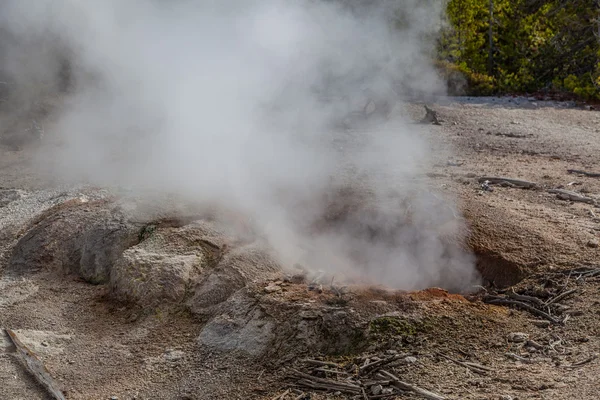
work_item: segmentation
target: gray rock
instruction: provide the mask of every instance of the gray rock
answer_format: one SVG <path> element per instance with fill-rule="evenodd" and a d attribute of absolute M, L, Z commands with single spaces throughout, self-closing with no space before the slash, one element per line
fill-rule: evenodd
<path fill-rule="evenodd" d="M 252 300 L 240 293 L 234 296 L 228 305 L 228 312 L 217 316 L 207 323 L 199 335 L 198 340 L 201 344 L 211 349 L 221 351 L 235 351 L 254 356 L 260 356 L 266 351 L 275 338 L 275 324 L 271 318 L 256 306 Z"/>
<path fill-rule="evenodd" d="M 529 339 L 529 335 L 525 333 L 519 332 L 511 332 L 513 333 L 509 333 L 508 338 L 507 336 L 509 342 L 517 343 L 521 343 L 526 341 Z"/>
<path fill-rule="evenodd" d="M 113 267 L 110 280 L 112 292 L 119 298 L 128 300 L 146 306 L 153 306 L 165 301 L 172 302 L 180 302 L 184 300 L 190 279 L 197 274 L 201 267 L 203 259 L 203 255 L 183 255 L 154 253 L 136 246 L 125 251 L 117 263 Z"/>
<path fill-rule="evenodd" d="M 43 269 L 50 269 L 65 273 L 75 273 L 91 283 L 103 283 L 108 281 L 111 268 L 124 250 L 138 242 L 140 226 L 128 221 L 118 207 L 105 201 L 90 202 L 75 199 L 60 204 L 46 211 L 30 224 L 29 228 L 14 247 L 8 263 L 7 271 L 20 274 Z"/>

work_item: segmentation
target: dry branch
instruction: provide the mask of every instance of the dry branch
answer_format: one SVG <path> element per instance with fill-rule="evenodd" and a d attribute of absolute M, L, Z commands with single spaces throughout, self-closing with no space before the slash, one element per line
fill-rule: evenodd
<path fill-rule="evenodd" d="M 48 393 L 52 395 L 55 400 L 67 400 L 60 389 L 58 389 L 58 385 L 52 377 L 39 358 L 24 344 L 20 340 L 14 332 L 9 329 L 4 329 L 17 349 L 17 353 L 23 361 L 27 369 L 42 386 L 46 389 Z"/>
<path fill-rule="evenodd" d="M 573 365 L 565 366 L 563 367 L 567 368 L 575 368 L 580 367 L 591 362 L 597 358 L 598 356 L 596 355 L 592 355 L 586 359 L 572 364 Z"/>
<path fill-rule="evenodd" d="M 336 368 L 340 368 L 340 365 L 332 362 L 327 362 L 318 360 L 310 359 L 306 359 L 302 361 L 305 363 L 320 366 L 327 366 Z"/>
<path fill-rule="evenodd" d="M 493 370 L 485 366 L 470 362 L 463 362 L 452 358 L 442 353 L 436 353 L 440 356 L 444 358 L 457 364 L 467 368 L 477 373 L 481 374 L 485 374 L 488 372 L 492 372 Z"/>
<path fill-rule="evenodd" d="M 543 306 L 544 302 L 540 299 L 536 297 L 518 294 L 512 289 L 507 292 L 508 297 L 512 298 L 519 301 L 527 301 L 539 306 Z"/>
<path fill-rule="evenodd" d="M 514 359 L 512 360 L 519 361 L 525 363 L 534 363 L 534 360 L 533 360 L 519 356 L 519 355 L 512 353 L 505 353 L 505 355 L 509 358 Z"/>
<path fill-rule="evenodd" d="M 556 194 L 558 198 L 575 202 L 581 202 L 589 204 L 596 204 L 595 199 L 585 196 L 573 191 L 562 189 L 547 189 L 548 193 Z"/>
<path fill-rule="evenodd" d="M 600 173 L 589 172 L 581 170 L 572 169 L 568 169 L 567 172 L 570 174 L 577 174 L 586 176 L 591 177 L 596 177 L 596 178 L 600 177 Z"/>
<path fill-rule="evenodd" d="M 495 177 L 485 176 L 478 179 L 479 183 L 488 182 L 492 184 L 501 184 L 505 182 L 518 187 L 523 188 L 529 189 L 534 188 L 538 186 L 536 183 L 528 181 L 518 179 L 503 177 Z"/>
<path fill-rule="evenodd" d="M 342 388 L 355 391 L 360 392 L 360 386 L 348 383 L 340 382 L 327 379 L 319 378 L 299 371 L 292 368 L 292 373 L 297 376 L 302 378 L 305 380 L 311 381 L 314 383 L 318 383 L 337 387 L 339 391 L 341 387 Z"/>
<path fill-rule="evenodd" d="M 390 363 L 398 360 L 404 357 L 408 356 L 408 354 L 398 354 L 382 359 L 378 360 L 368 364 L 364 365 L 359 368 L 360 373 L 364 373 L 370 370 L 372 370 L 376 368 L 381 368 L 381 367 Z"/>
<path fill-rule="evenodd" d="M 281 400 L 285 399 L 286 395 L 290 393 L 290 389 L 285 390 L 282 394 L 276 395 L 276 396 L 271 399 L 273 400 Z"/>
<path fill-rule="evenodd" d="M 534 315 L 542 317 L 555 324 L 560 324 L 562 322 L 549 314 L 534 307 L 526 303 L 519 301 L 496 297 L 489 297 L 484 299 L 487 303 L 501 305 L 512 305 L 523 309 L 529 312 Z"/>
<path fill-rule="evenodd" d="M 557 302 L 564 299 L 569 296 L 577 292 L 577 289 L 573 289 L 568 291 L 567 291 L 560 294 L 547 301 L 548 302 L 544 303 L 544 306 L 547 306 Z"/>
<path fill-rule="evenodd" d="M 409 391 L 431 400 L 445 400 L 445 397 L 414 385 L 404 382 L 394 375 L 382 369 L 380 373 L 389 378 L 393 381 L 393 384 L 397 387 L 402 390 Z"/>

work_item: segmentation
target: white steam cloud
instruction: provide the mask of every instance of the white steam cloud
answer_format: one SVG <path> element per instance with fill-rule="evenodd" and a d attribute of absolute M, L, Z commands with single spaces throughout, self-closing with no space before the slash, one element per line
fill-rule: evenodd
<path fill-rule="evenodd" d="M 52 81 L 61 65 L 58 53 L 70 58 L 73 87 L 58 118 L 45 134 L 61 140 L 62 146 L 45 155 L 46 167 L 63 177 L 105 185 L 171 192 L 197 201 L 226 205 L 250 216 L 287 265 L 298 263 L 335 274 L 339 281 L 352 276 L 409 290 L 434 285 L 460 289 L 472 282 L 475 274 L 472 259 L 453 238 L 462 229 L 452 210 L 415 179 L 427 164 L 427 144 L 416 134 L 414 125 L 400 121 L 396 112 L 390 121 L 377 123 L 366 131 L 343 131 L 338 125 L 350 111 L 361 110 L 369 96 L 391 105 L 409 92 L 434 93 L 441 87 L 430 61 L 431 44 L 441 20 L 443 2 L 415 0 L 402 1 L 254 0 L 205 1 L 113 0 L 38 0 L 34 2 L 11 0 L 2 4 L 0 22 L 30 58 L 18 60 L 5 49 L 9 62 L 1 65 L 15 82 Z"/>

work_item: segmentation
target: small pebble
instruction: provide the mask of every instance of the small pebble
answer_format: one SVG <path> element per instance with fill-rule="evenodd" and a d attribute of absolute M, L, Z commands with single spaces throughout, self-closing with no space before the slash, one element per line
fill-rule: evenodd
<path fill-rule="evenodd" d="M 524 342 L 529 339 L 529 335 L 525 333 L 519 332 L 513 332 L 508 334 L 508 340 L 509 342 L 518 343 Z"/>
<path fill-rule="evenodd" d="M 587 242 L 587 246 L 591 248 L 598 248 L 599 246 L 599 242 L 596 240 L 591 240 Z"/>
<path fill-rule="evenodd" d="M 382 385 L 375 385 L 371 386 L 371 394 L 374 396 L 380 395 L 382 393 L 383 389 Z"/>

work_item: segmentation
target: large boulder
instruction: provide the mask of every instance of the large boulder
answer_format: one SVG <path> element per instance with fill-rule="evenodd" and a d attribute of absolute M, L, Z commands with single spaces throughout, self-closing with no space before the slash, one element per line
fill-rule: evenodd
<path fill-rule="evenodd" d="M 7 272 L 20 274 L 42 270 L 53 270 L 65 273 L 73 273 L 92 283 L 103 283 L 109 280 L 111 269 L 124 250 L 139 242 L 141 225 L 130 221 L 118 206 L 108 201 L 97 201 L 89 202 L 83 199 L 74 199 L 51 208 L 31 222 L 13 249 L 8 262 Z"/>

